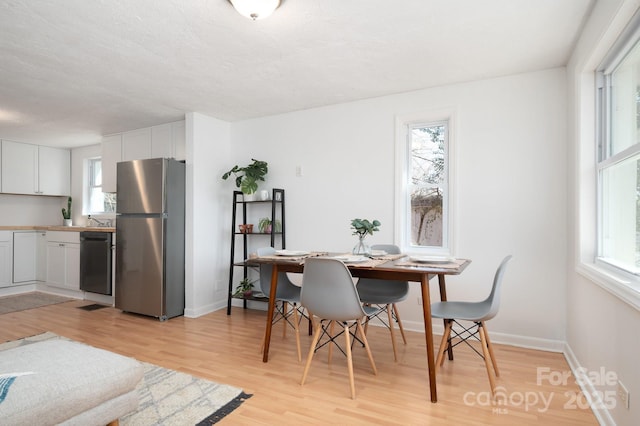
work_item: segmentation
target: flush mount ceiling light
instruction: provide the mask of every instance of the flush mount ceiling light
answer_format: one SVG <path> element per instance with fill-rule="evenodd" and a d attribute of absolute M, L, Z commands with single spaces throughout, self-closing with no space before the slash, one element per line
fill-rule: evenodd
<path fill-rule="evenodd" d="M 233 6 L 237 12 L 246 17 L 253 20 L 263 19 L 271 15 L 281 4 L 281 0 L 228 0 Z"/>

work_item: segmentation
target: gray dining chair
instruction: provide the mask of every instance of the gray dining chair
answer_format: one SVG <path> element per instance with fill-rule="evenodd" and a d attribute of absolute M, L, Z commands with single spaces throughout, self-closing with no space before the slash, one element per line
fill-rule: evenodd
<path fill-rule="evenodd" d="M 334 345 L 347 357 L 347 363 L 351 393 L 351 398 L 355 399 L 355 387 L 352 358 L 352 336 L 364 345 L 374 374 L 378 375 L 373 357 L 363 329 L 362 322 L 366 317 L 373 314 L 378 308 L 363 306 L 361 302 L 351 274 L 346 265 L 338 259 L 326 258 L 310 258 L 305 261 L 302 283 L 301 302 L 313 320 L 315 330 L 300 385 L 304 385 L 313 357 L 316 351 L 325 345 L 329 345 L 329 363 L 331 359 L 331 351 Z M 340 345 L 337 340 L 343 333 L 345 337 L 344 350 Z M 340 326 L 339 332 L 334 335 L 334 326 L 337 322 Z M 355 324 L 355 331 L 350 331 Z"/>
<path fill-rule="evenodd" d="M 495 274 L 490 294 L 485 300 L 478 302 L 452 301 L 439 302 L 431 304 L 431 317 L 443 319 L 445 323 L 445 327 L 435 364 L 436 372 L 444 361 L 444 354 L 450 347 L 452 348 L 463 342 L 469 346 L 479 355 L 483 358 L 489 379 L 492 395 L 495 395 L 495 380 L 491 371 L 491 362 L 496 377 L 499 377 L 499 371 L 489 336 L 486 327 L 485 322 L 493 318 L 498 313 L 500 302 L 501 283 L 508 263 L 513 256 L 508 255 L 501 262 Z M 472 338 L 480 341 L 482 354 L 467 341 Z M 459 323 L 458 320 L 471 321 L 473 325 L 466 327 Z M 453 345 L 451 336 L 451 332 L 460 340 Z M 462 330 L 453 329 L 453 324 L 457 325 Z"/>
<path fill-rule="evenodd" d="M 272 325 L 282 320 L 284 325 L 283 332 L 283 338 L 286 337 L 286 332 L 288 324 L 294 329 L 295 333 L 297 349 L 298 361 L 301 362 L 301 348 L 299 326 L 301 319 L 306 316 L 300 303 L 301 291 L 300 286 L 295 285 L 284 272 L 278 272 L 277 285 L 275 299 L 276 303 L 272 320 Z M 270 297 L 270 290 L 272 270 L 272 266 L 267 264 L 260 265 L 260 273 L 259 286 L 261 291 L 266 297 Z M 260 256 L 274 255 L 276 250 L 272 247 L 257 248 L 256 253 Z M 263 338 L 261 353 L 264 349 L 265 343 Z"/>
<path fill-rule="evenodd" d="M 377 318 L 381 323 L 389 329 L 391 337 L 394 359 L 396 362 L 398 360 L 394 326 L 394 322 L 397 323 L 405 346 L 407 341 L 396 304 L 406 299 L 409 291 L 409 285 L 407 281 L 397 281 L 362 278 L 357 282 L 357 288 L 360 296 L 360 300 L 367 305 L 375 305 L 381 308 L 377 315 L 368 318 L 365 324 L 365 333 L 369 323 L 373 317 Z M 401 251 L 398 246 L 390 244 L 381 244 L 370 247 L 374 250 L 383 250 L 389 254 L 400 254 Z M 386 319 L 383 317 L 386 313 Z"/>

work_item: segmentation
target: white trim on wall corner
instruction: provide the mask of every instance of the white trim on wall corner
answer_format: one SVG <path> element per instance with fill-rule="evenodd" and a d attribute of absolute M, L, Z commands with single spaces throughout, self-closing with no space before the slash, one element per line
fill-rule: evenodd
<path fill-rule="evenodd" d="M 605 408 L 602 398 L 602 392 L 597 389 L 589 380 L 577 380 L 577 382 L 589 403 L 591 409 L 600 425 L 615 426 L 616 424 L 611 415 L 610 411 Z M 568 343 L 565 343 L 563 351 L 565 358 L 567 361 L 574 377 L 583 377 L 585 373 L 577 374 L 581 371 L 586 370 L 580 364 Z"/>

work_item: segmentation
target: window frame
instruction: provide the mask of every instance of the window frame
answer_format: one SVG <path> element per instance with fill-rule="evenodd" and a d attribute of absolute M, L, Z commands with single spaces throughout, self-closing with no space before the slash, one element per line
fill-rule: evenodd
<path fill-rule="evenodd" d="M 607 66 L 620 62 L 635 40 L 640 40 L 640 11 L 627 20 L 621 21 L 610 27 L 602 45 L 596 46 L 595 51 L 603 53 L 597 58 L 591 58 L 582 70 L 575 68 L 576 100 L 576 110 L 579 121 L 575 134 L 577 139 L 576 177 L 578 196 L 576 232 L 578 236 L 576 243 L 576 272 L 582 276 L 635 309 L 640 311 L 640 278 L 598 259 L 599 225 L 598 163 L 600 159 L 602 135 L 606 131 L 606 127 L 600 119 L 602 112 L 603 93 L 600 89 L 603 83 L 601 71 L 609 70 Z"/>
<path fill-rule="evenodd" d="M 596 70 L 596 81 L 595 95 L 596 105 L 595 112 L 596 116 L 595 161 L 596 210 L 595 255 L 594 263 L 609 272 L 620 276 L 624 282 L 634 282 L 640 285 L 640 270 L 632 271 L 621 265 L 612 259 L 608 259 L 602 256 L 603 244 L 602 236 L 604 227 L 603 220 L 603 188 L 602 175 L 604 171 L 640 153 L 640 141 L 616 153 L 611 153 L 612 123 L 611 109 L 613 108 L 612 99 L 611 81 L 613 74 L 632 50 L 640 46 L 640 15 L 636 15 L 630 22 L 616 42 L 612 45 L 607 54 Z"/>
<path fill-rule="evenodd" d="M 456 251 L 455 226 L 456 221 L 455 208 L 455 139 L 456 120 L 454 107 L 399 116 L 396 117 L 395 157 L 395 224 L 395 244 L 399 246 L 403 252 L 422 254 L 428 254 L 450 256 L 455 256 Z M 442 186 L 446 188 L 443 197 L 443 247 L 429 246 L 413 246 L 411 241 L 410 192 L 410 184 L 409 180 L 411 165 L 411 129 L 418 125 L 433 126 L 446 123 L 445 167 L 447 174 L 446 183 Z"/>
<path fill-rule="evenodd" d="M 103 160 L 99 155 L 94 157 L 86 158 L 84 164 L 83 195 L 84 193 L 83 210 L 83 215 L 89 215 L 98 218 L 106 218 L 111 219 L 116 217 L 115 212 L 107 212 L 103 211 L 99 212 L 90 211 L 92 188 L 100 187 L 102 190 L 102 185 L 98 186 L 94 185 L 93 172 L 95 161 L 99 160 L 102 164 Z"/>

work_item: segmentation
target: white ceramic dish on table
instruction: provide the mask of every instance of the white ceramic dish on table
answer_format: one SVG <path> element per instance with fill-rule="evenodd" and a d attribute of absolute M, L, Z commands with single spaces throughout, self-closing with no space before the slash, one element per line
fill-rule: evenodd
<path fill-rule="evenodd" d="M 429 256 L 413 255 L 415 256 L 410 256 L 410 260 L 414 262 L 422 263 L 439 264 L 444 264 L 454 262 L 455 258 L 443 256 Z"/>
<path fill-rule="evenodd" d="M 277 250 L 276 249 L 275 254 L 279 256 L 302 256 L 310 254 L 311 253 L 307 251 L 295 250 Z"/>

